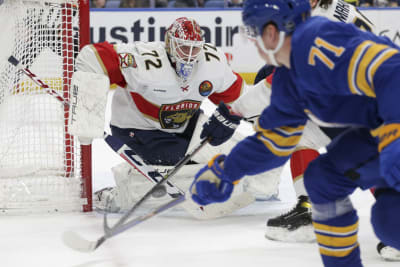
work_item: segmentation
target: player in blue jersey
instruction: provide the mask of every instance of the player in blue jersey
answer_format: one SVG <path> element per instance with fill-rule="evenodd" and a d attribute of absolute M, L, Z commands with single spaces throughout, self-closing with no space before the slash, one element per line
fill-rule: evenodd
<path fill-rule="evenodd" d="M 400 217 L 400 108 L 397 103 L 400 96 L 400 77 L 396 74 L 400 69 L 400 49 L 388 39 L 357 29 L 354 25 L 330 21 L 321 17 L 309 17 L 310 7 L 308 0 L 246 0 L 243 11 L 243 22 L 253 30 L 257 48 L 267 63 L 277 66 L 272 85 L 271 105 L 264 110 L 256 126 L 256 133 L 237 144 L 227 156 L 221 155 L 215 157 L 197 175 L 191 189 L 193 199 L 202 204 L 221 202 L 228 199 L 235 183 L 244 176 L 266 171 L 285 163 L 299 142 L 306 121 L 310 119 L 322 126 L 349 126 L 349 130 L 335 138 L 327 148 L 327 153 L 320 156 L 310 164 L 304 175 L 305 186 L 312 202 L 312 218 L 324 266 L 362 266 L 357 238 L 358 216 L 348 196 L 358 187 L 365 189 L 376 186 L 376 202 L 372 208 L 371 221 L 377 236 L 387 245 L 400 249 L 400 233 L 398 229 Z"/>

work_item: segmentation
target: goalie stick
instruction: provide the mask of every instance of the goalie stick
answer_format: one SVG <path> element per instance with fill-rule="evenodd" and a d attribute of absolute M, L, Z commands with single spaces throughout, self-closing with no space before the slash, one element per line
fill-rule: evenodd
<path fill-rule="evenodd" d="M 102 245 L 106 240 L 123 232 L 167 210 L 180 204 L 184 205 L 186 200 L 187 200 L 185 194 L 179 196 L 143 215 L 130 220 L 128 220 L 133 214 L 138 207 L 165 183 L 167 183 L 169 179 L 175 175 L 178 170 L 190 160 L 192 156 L 200 150 L 209 140 L 204 139 L 194 150 L 179 161 L 177 165 L 166 174 L 163 179 L 156 183 L 133 207 L 120 218 L 114 226 L 110 227 L 107 218 L 107 213 L 104 214 L 103 219 L 103 223 L 104 235 L 93 241 L 88 240 L 73 231 L 67 231 L 63 233 L 63 241 L 65 245 L 77 251 L 84 252 L 92 252 Z M 248 205 L 254 202 L 254 197 L 248 191 L 237 196 L 232 197 L 232 201 L 225 203 L 227 204 L 222 211 L 220 206 L 216 208 L 211 205 L 202 207 L 207 210 L 211 206 L 211 213 L 216 217 L 223 216 Z"/>
<path fill-rule="evenodd" d="M 119 155 L 145 177 L 150 181 L 156 184 L 165 178 L 155 169 L 151 166 L 147 165 L 135 151 L 122 142 L 117 138 L 104 132 L 104 139 L 107 144 Z M 210 217 L 217 217 L 213 214 L 209 214 L 202 206 L 191 203 L 183 203 L 182 207 L 190 214 L 194 217 L 200 219 L 206 219 Z M 175 199 L 179 197 L 184 196 L 184 191 L 170 181 L 165 182 L 166 186 L 166 192 L 171 198 Z"/>
<path fill-rule="evenodd" d="M 136 152 L 121 141 L 117 138 L 113 136 L 108 134 L 105 131 L 104 136 L 105 142 L 121 157 L 139 172 L 145 177 L 153 183 L 157 183 L 164 178 L 157 170 L 150 166 L 146 164 L 140 156 Z M 176 198 L 184 194 L 184 193 L 179 187 L 175 186 L 171 181 L 166 182 L 167 188 L 167 192 L 172 198 Z"/>
<path fill-rule="evenodd" d="M 42 81 L 33 73 L 27 68 L 21 65 L 18 59 L 17 60 L 14 56 L 10 56 L 7 61 L 19 69 L 26 75 L 35 83 L 42 88 L 48 93 L 56 98 L 64 104 L 64 105 L 69 106 L 69 102 L 68 102 L 59 94 L 54 90 L 52 89 L 46 84 Z"/>
<path fill-rule="evenodd" d="M 199 205 L 193 201 L 185 201 L 181 206 L 184 210 L 196 219 L 203 219 L 203 220 L 216 218 L 228 215 L 250 204 L 256 200 L 251 193 L 245 192 L 233 196 L 227 201 L 223 203 L 220 203 L 204 206 Z M 147 165 L 135 151 L 122 142 L 117 138 L 104 132 L 104 139 L 107 144 L 126 161 L 145 177 L 152 182 L 156 184 L 161 180 L 166 178 L 151 166 Z M 184 191 L 170 181 L 166 181 L 166 191 L 171 198 L 177 198 L 185 195 Z"/>
<path fill-rule="evenodd" d="M 103 219 L 104 235 L 94 241 L 86 240 L 76 233 L 71 231 L 64 232 L 63 237 L 64 243 L 69 247 L 75 250 L 83 252 L 91 252 L 95 250 L 108 239 L 131 228 L 136 225 L 151 218 L 160 213 L 181 203 L 186 200 L 184 194 L 158 207 L 154 210 L 144 215 L 128 221 L 138 207 L 145 201 L 157 190 L 172 177 L 176 174 L 178 170 L 188 162 L 208 141 L 207 139 L 203 139 L 199 145 L 195 149 L 180 160 L 175 167 L 168 172 L 163 179 L 156 184 L 127 212 L 120 218 L 114 226 L 110 227 L 107 218 L 107 213 L 105 213 Z"/>

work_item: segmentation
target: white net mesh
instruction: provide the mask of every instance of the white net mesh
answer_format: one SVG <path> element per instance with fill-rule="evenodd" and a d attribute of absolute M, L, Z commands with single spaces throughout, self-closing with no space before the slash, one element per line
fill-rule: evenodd
<path fill-rule="evenodd" d="M 68 114 L 61 102 L 48 94 L 13 66 L 7 62 L 7 58 L 12 55 L 39 77 L 53 89 L 68 99 L 70 79 L 73 72 L 74 58 L 79 49 L 79 4 L 78 0 L 25 1 L 17 0 L 5 0 L 0 6 L 0 24 L 3 28 L 0 37 L 0 164 L 0 211 L 4 212 L 74 210 L 81 210 L 85 200 L 81 198 L 81 171 L 78 141 L 67 133 L 66 122 Z"/>

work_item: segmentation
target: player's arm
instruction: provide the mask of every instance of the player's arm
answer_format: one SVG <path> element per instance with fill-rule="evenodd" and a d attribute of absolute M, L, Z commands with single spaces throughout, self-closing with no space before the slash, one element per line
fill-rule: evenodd
<path fill-rule="evenodd" d="M 107 94 L 109 89 L 110 83 L 115 83 L 121 86 L 125 86 L 125 80 L 120 70 L 118 55 L 111 44 L 105 43 L 94 44 L 85 46 L 78 55 L 76 61 L 76 70 L 72 77 L 72 86 L 69 125 L 69 132 L 74 135 L 78 136 L 85 142 L 89 142 L 94 138 L 101 138 L 103 135 L 105 120 L 105 112 L 107 100 Z"/>
<path fill-rule="evenodd" d="M 216 146 L 220 145 L 229 139 L 233 134 L 240 122 L 241 117 L 231 111 L 230 104 L 238 99 L 245 89 L 245 83 L 239 74 L 233 72 L 228 64 L 225 56 L 222 51 L 206 43 L 204 46 L 205 60 L 211 62 L 217 60 L 219 68 L 222 68 L 223 76 L 223 81 L 221 86 L 212 94 L 207 98 L 212 102 L 218 106 L 207 122 L 203 125 L 203 129 L 200 136 L 202 138 L 209 138 L 211 145 Z"/>
<path fill-rule="evenodd" d="M 232 70 L 228 63 L 224 54 L 221 50 L 210 45 L 206 44 L 204 47 L 206 57 L 210 62 L 215 61 L 218 57 L 218 67 L 223 74 L 223 80 L 222 84 L 220 88 L 216 88 L 215 92 L 208 97 L 210 101 L 217 105 L 221 102 L 223 102 L 228 105 L 230 105 L 238 99 L 245 90 L 246 86 L 245 82 L 240 75 Z"/>
<path fill-rule="evenodd" d="M 214 158 L 202 169 L 196 174 L 195 179 L 191 187 L 191 191 L 193 200 L 200 204 L 205 205 L 215 202 L 223 202 L 229 198 L 233 190 L 233 186 L 245 175 L 253 175 L 264 172 L 284 164 L 291 155 L 300 139 L 306 122 L 305 118 L 297 120 L 291 119 L 289 115 L 282 113 L 274 107 L 270 106 L 263 112 L 255 129 L 257 134 L 248 137 L 238 143 L 226 157 L 223 155 Z M 268 129 L 272 122 L 285 121 L 285 117 L 292 122 L 291 126 L 277 127 L 272 129 Z M 274 117 L 273 121 L 269 119 Z M 266 128 L 263 128 L 264 123 Z"/>
<path fill-rule="evenodd" d="M 78 55 L 76 62 L 76 70 L 79 71 L 94 73 L 105 75 L 109 78 L 111 84 L 116 84 L 121 87 L 125 87 L 126 83 L 125 79 L 121 71 L 119 57 L 113 45 L 106 42 L 94 44 L 84 46 L 81 51 Z"/>
<path fill-rule="evenodd" d="M 265 108 L 269 106 L 270 102 L 271 92 L 271 86 L 273 74 L 270 74 L 268 77 L 261 80 L 256 84 L 252 86 L 248 86 L 246 92 L 239 97 L 231 106 L 233 112 L 241 115 L 247 121 L 254 123 L 260 116 L 262 112 Z"/>
<path fill-rule="evenodd" d="M 277 167 L 285 163 L 292 153 L 299 142 L 303 132 L 305 124 L 307 120 L 304 116 L 293 119 L 291 115 L 284 113 L 274 106 L 269 106 L 262 114 L 254 128 L 256 132 L 254 135 L 248 137 L 238 144 L 229 154 L 225 162 L 226 172 L 229 177 L 234 181 L 239 179 L 246 175 L 252 175 L 263 172 Z M 286 126 L 272 128 L 272 125 L 279 122 L 287 122 Z"/>
<path fill-rule="evenodd" d="M 290 91 L 285 90 L 286 88 L 274 88 L 271 100 L 271 105 L 264 110 L 255 127 L 256 134 L 248 137 L 237 144 L 229 154 L 225 157 L 218 157 L 211 160 L 208 165 L 201 170 L 196 176 L 191 188 L 193 199 L 199 203 L 207 204 L 226 200 L 230 195 L 234 183 L 235 183 L 245 175 L 252 175 L 263 172 L 281 165 L 285 163 L 295 148 L 301 137 L 307 118 L 302 109 L 291 95 Z M 291 85 L 290 83 L 282 82 L 273 84 L 287 86 Z"/>
<path fill-rule="evenodd" d="M 371 132 L 379 137 L 379 141 L 378 150 L 380 153 L 381 173 L 389 185 L 400 191 L 400 111 L 398 107 L 398 100 L 400 96 L 400 92 L 398 84 L 400 83 L 400 77 L 395 73 L 400 67 L 400 51 L 393 48 L 386 48 L 387 53 L 381 56 L 381 64 L 377 63 L 380 66 L 375 66 L 375 71 L 371 72 L 373 82 L 371 89 L 372 88 L 373 97 L 376 97 L 378 104 L 378 108 L 380 115 L 384 121 L 382 126 L 373 132 Z"/>

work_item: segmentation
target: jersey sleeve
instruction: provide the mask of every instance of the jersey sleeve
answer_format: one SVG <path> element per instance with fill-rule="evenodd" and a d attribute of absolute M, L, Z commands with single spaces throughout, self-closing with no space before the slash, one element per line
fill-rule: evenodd
<path fill-rule="evenodd" d="M 116 84 L 121 87 L 125 87 L 126 83 L 124 78 L 120 69 L 120 63 L 118 55 L 113 46 L 107 42 L 104 42 L 85 46 L 82 50 L 78 56 L 77 63 L 77 69 L 87 71 L 91 71 L 104 74 L 108 76 L 111 84 Z"/>
<path fill-rule="evenodd" d="M 371 93 L 377 100 L 379 113 L 384 122 L 382 126 L 375 131 L 379 138 L 379 151 L 382 151 L 386 147 L 393 143 L 400 138 L 400 111 L 398 107 L 398 100 L 400 97 L 400 90 L 398 85 L 400 84 L 400 78 L 397 72 L 400 68 L 400 51 L 392 48 L 387 53 L 387 59 L 382 61 L 382 62 L 371 75 L 373 82 L 371 89 Z"/>
<path fill-rule="evenodd" d="M 299 142 L 301 138 L 307 118 L 297 101 L 293 89 L 293 82 L 287 80 L 287 70 L 282 70 L 282 72 L 278 69 L 275 74 L 272 86 L 271 105 L 264 110 L 255 126 L 255 134 L 246 138 L 237 144 L 229 154 L 226 159 L 224 165 L 225 171 L 229 178 L 233 181 L 240 179 L 245 175 L 252 175 L 266 171 L 284 164 L 290 156 Z"/>
<path fill-rule="evenodd" d="M 261 114 L 264 109 L 269 106 L 270 102 L 271 92 L 271 85 L 265 78 L 259 81 L 256 85 L 248 86 L 244 93 L 231 105 L 233 113 L 240 115 L 245 118 L 249 121 L 253 121 L 257 119 Z"/>
<path fill-rule="evenodd" d="M 210 101 L 217 105 L 222 101 L 226 104 L 230 104 L 237 100 L 244 91 L 245 87 L 245 83 L 241 76 L 237 73 L 232 70 L 227 61 L 225 55 L 222 50 L 218 49 L 218 55 L 221 60 L 220 65 L 222 70 L 223 80 L 221 88 L 219 88 L 212 94 L 208 97 Z"/>

